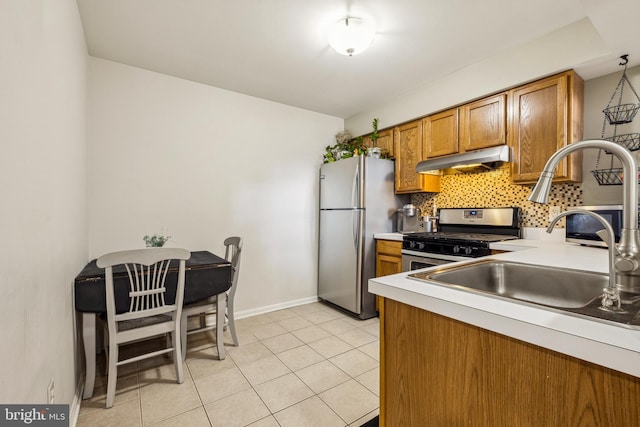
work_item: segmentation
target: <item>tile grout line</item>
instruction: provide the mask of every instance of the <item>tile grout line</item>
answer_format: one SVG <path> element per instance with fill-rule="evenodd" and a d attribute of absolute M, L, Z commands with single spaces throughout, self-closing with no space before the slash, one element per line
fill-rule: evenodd
<path fill-rule="evenodd" d="M 342 369 L 328 358 L 318 352 L 310 346 L 311 343 L 322 340 L 322 339 L 305 343 L 304 341 L 302 345 L 284 351 L 279 353 L 276 353 L 269 349 L 289 370 L 306 386 L 310 388 L 297 373 L 298 371 L 321 363 L 325 361 L 329 363 L 347 376 L 346 380 L 318 393 L 313 390 L 311 390 L 314 394 L 311 396 L 298 402 L 292 404 L 275 412 L 270 411 L 272 416 L 275 418 L 275 414 L 315 397 L 316 397 L 340 419 L 348 426 L 350 423 L 337 413 L 321 396 L 321 394 L 333 389 L 347 382 L 352 380 L 363 386 L 366 390 L 371 391 L 355 377 Z M 297 371 L 292 370 L 279 355 L 280 354 L 293 349 L 302 347 L 306 346 L 323 358 L 323 360 L 301 368 Z M 370 356 L 358 349 L 362 346 L 355 346 L 345 341 L 333 332 L 326 329 L 322 328 L 322 324 L 331 322 L 335 320 L 344 320 L 340 317 L 337 318 L 324 322 L 320 322 L 316 324 L 312 322 L 312 326 L 317 326 L 331 334 L 331 336 L 336 338 L 352 347 L 352 348 L 343 352 L 335 354 L 331 358 L 335 357 L 353 350 L 357 350 L 370 359 Z M 304 327 L 293 330 L 288 330 L 284 334 L 276 335 L 270 337 L 261 339 L 256 337 L 263 345 L 265 340 L 284 335 L 288 333 L 295 336 L 294 331 L 304 329 Z M 378 368 L 372 368 L 358 375 L 359 376 L 377 369 Z M 356 325 L 351 329 L 359 329 L 368 325 L 361 325 L 363 326 Z M 281 323 L 287 319 L 278 322 L 274 322 L 286 329 Z M 361 418 L 366 416 L 375 411 L 375 410 L 363 415 Z M 366 331 L 361 331 L 370 335 L 375 338 L 377 338 Z M 289 374 L 287 373 L 273 379 L 279 378 Z M 254 386 L 250 383 L 255 392 L 257 393 Z M 343 334 L 351 331 L 344 331 Z M 362 344 L 367 346 L 368 343 Z M 375 342 L 375 339 L 374 340 L 370 342 Z M 262 402 L 266 405 L 266 402 Z M 248 378 L 244 377 L 248 380 Z M 262 399 L 262 398 L 258 395 Z"/>
<path fill-rule="evenodd" d="M 287 372 L 254 385 L 237 363 L 231 352 L 227 352 L 227 356 L 248 386 L 257 397 L 267 410 L 269 414 L 250 423 L 252 424 L 271 417 L 280 426 L 276 415 L 315 397 L 339 419 L 347 427 L 372 417 L 379 411 L 378 407 L 359 416 L 351 423 L 345 419 L 320 395 L 352 381 L 368 393 L 379 398 L 379 391 L 372 390 L 362 381 L 364 376 L 379 368 L 379 360 L 369 355 L 373 349 L 363 350 L 363 347 L 379 342 L 379 336 L 364 328 L 371 329 L 376 322 L 369 319 L 360 324 L 343 313 L 325 306 L 312 306 L 318 302 L 298 307 L 310 307 L 306 309 L 293 310 L 289 308 L 273 312 L 280 314 L 270 316 L 268 312 L 257 316 L 247 323 L 246 333 L 250 338 L 250 344 L 255 342 L 268 351 L 268 355 L 251 361 L 246 364 L 273 357 L 286 368 Z M 258 392 L 256 387 L 291 374 L 313 394 L 297 402 L 292 403 L 274 412 L 269 407 L 264 399 Z M 328 361 L 332 368 L 345 375 L 344 379 L 324 390 L 317 392 L 310 387 L 300 375 L 299 372 Z M 169 416 L 161 420 L 155 420 L 150 426 L 178 417 L 201 407 L 209 427 L 213 424 L 205 405 L 239 394 L 242 390 L 216 399 L 205 404 L 201 389 L 197 387 L 194 369 L 197 369 L 197 365 L 187 363 L 188 356 L 184 363 L 196 393 L 200 405 Z M 354 376 L 330 360 L 355 350 L 362 356 L 374 361 L 376 366 L 359 373 Z M 321 358 L 317 361 L 293 371 L 282 357 L 282 353 L 305 347 Z M 330 338 L 334 338 L 350 347 L 328 357 L 314 348 L 311 344 Z M 302 343 L 277 353 L 265 344 L 269 340 L 286 335 L 287 333 Z M 145 426 L 143 412 L 141 367 L 137 365 L 135 374 L 140 426 Z M 316 326 L 329 336 L 310 341 L 302 340 L 295 332 Z M 273 328 L 274 335 L 260 337 L 253 332 L 257 329 L 270 326 Z M 195 352 L 215 350 L 214 343 L 207 343 Z M 225 368 L 219 371 L 213 371 L 197 378 L 199 380 L 232 368 Z M 356 331 L 361 332 L 367 336 L 352 335 L 350 340 L 340 337 Z M 330 317 L 316 323 L 308 319 L 309 316 L 316 319 L 322 318 L 323 314 Z M 358 345 L 354 343 L 370 339 L 370 341 Z M 82 416 L 89 415 L 101 409 L 97 409 Z M 368 383 L 373 386 L 370 377 Z M 295 326 L 307 323 L 301 327 Z M 326 327 L 333 322 L 333 326 Z M 284 331 L 280 333 L 277 328 Z"/>
<path fill-rule="evenodd" d="M 317 362 L 299 369 L 298 371 L 314 365 L 322 363 L 324 361 L 328 362 L 338 370 L 346 375 L 347 379 L 344 381 L 318 393 L 312 390 L 313 395 L 299 402 L 294 403 L 278 411 L 274 412 L 269 411 L 275 419 L 275 414 L 301 403 L 314 397 L 316 397 L 341 420 L 347 427 L 350 423 L 337 413 L 320 395 L 343 384 L 352 380 L 359 384 L 367 390 L 371 392 L 365 385 L 361 383 L 358 379 L 342 369 L 329 359 L 353 350 L 357 350 L 368 358 L 372 358 L 359 348 L 370 343 L 365 343 L 360 346 L 356 346 L 347 342 L 335 333 L 322 327 L 322 324 L 328 323 L 337 320 L 344 320 L 341 316 L 324 322 L 315 323 L 311 322 L 311 326 L 317 326 L 330 334 L 330 335 L 352 347 L 351 349 L 335 354 L 328 358 L 316 351 L 310 344 L 322 340 L 322 339 L 309 342 L 305 342 L 301 345 L 284 351 L 280 353 L 305 346 L 309 347 L 313 351 L 321 356 L 323 360 Z M 306 329 L 304 327 L 293 330 L 289 330 L 281 324 L 284 320 L 274 322 L 286 330 L 285 333 L 264 338 L 260 338 L 256 337 L 258 341 L 270 350 L 272 354 L 280 360 L 303 384 L 309 388 L 309 387 L 300 376 L 285 363 L 279 355 L 267 347 L 263 341 L 273 338 L 284 335 L 287 333 L 294 335 L 296 330 Z M 375 342 L 377 338 L 368 332 L 360 329 L 369 325 L 353 325 L 349 322 L 344 322 L 354 326 L 350 329 L 341 333 L 342 334 L 347 333 L 354 329 L 359 329 L 363 332 L 370 335 L 375 339 L 370 342 Z M 354 422 L 375 412 L 377 410 L 372 410 L 354 421 Z M 378 368 L 372 368 L 358 375 L 358 376 L 363 375 Z M 250 383 L 255 392 L 257 393 L 252 383 Z M 289 373 L 281 375 L 278 378 Z M 303 318 L 305 316 L 298 315 Z"/>

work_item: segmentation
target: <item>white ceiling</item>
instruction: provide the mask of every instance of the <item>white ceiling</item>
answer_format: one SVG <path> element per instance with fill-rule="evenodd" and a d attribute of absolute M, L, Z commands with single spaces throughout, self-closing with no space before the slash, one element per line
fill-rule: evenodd
<path fill-rule="evenodd" d="M 640 0 L 273 0 L 77 0 L 90 55 L 201 83 L 338 117 L 347 118 L 446 75 L 543 36 L 584 18 L 588 17 L 610 50 L 610 55 L 595 58 L 584 64 L 574 64 L 584 80 L 621 70 L 617 58 L 624 53 L 630 53 L 630 66 L 640 64 Z M 326 28 L 345 15 L 371 19 L 376 23 L 377 35 L 371 47 L 361 55 L 348 57 L 337 54 L 326 43 Z"/>

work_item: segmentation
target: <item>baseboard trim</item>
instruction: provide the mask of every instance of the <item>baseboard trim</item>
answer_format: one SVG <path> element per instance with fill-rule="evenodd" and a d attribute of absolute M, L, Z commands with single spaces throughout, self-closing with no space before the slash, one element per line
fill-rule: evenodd
<path fill-rule="evenodd" d="M 234 313 L 236 319 L 240 319 L 254 316 L 297 306 L 317 302 L 319 301 L 318 297 L 314 296 L 280 303 L 248 310 L 238 311 Z"/>

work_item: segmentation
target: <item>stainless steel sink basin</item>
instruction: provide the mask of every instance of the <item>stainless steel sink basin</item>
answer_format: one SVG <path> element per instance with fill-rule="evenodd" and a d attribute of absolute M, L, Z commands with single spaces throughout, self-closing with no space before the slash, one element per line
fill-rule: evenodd
<path fill-rule="evenodd" d="M 444 267 L 426 272 L 409 273 L 410 278 L 438 285 L 456 288 L 464 291 L 482 293 L 523 303 L 531 303 L 553 310 L 606 323 L 610 323 L 640 331 L 640 294 L 621 292 L 621 298 L 624 310 L 613 312 L 601 309 L 601 297 L 603 290 L 608 284 L 608 275 L 606 274 L 497 260 L 487 259 L 458 266 Z"/>
<path fill-rule="evenodd" d="M 440 269 L 428 272 L 410 274 L 410 277 L 420 280 L 426 280 L 444 285 L 453 286 L 495 295 L 512 299 L 530 302 L 558 308 L 577 308 L 586 306 L 601 295 L 603 289 L 608 285 L 608 275 L 575 270 L 494 260 L 487 260 L 460 266 Z"/>

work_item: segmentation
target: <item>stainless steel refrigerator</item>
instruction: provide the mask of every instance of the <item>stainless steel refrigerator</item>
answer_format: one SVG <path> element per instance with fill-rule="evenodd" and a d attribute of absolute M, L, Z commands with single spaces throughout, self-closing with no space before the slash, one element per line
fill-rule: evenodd
<path fill-rule="evenodd" d="M 397 209 L 401 207 L 404 199 L 394 194 L 394 161 L 362 156 L 356 156 L 330 163 L 323 164 L 320 170 L 319 260 L 318 283 L 318 295 L 320 299 L 343 309 L 362 319 L 376 316 L 375 297 L 368 292 L 368 280 L 375 276 L 375 246 L 374 233 L 393 232 L 393 220 Z"/>

